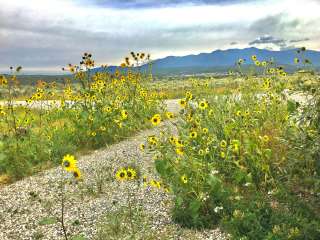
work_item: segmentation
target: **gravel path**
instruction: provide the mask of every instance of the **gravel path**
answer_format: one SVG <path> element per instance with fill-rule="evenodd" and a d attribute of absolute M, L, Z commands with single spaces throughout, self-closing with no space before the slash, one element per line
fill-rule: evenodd
<path fill-rule="evenodd" d="M 102 149 L 94 151 L 87 155 L 78 157 L 78 165 L 83 175 L 83 180 L 77 184 L 71 182 L 65 185 L 66 193 L 65 216 L 68 233 L 72 235 L 82 234 L 87 239 L 93 239 L 97 231 L 97 226 L 107 212 L 115 211 L 126 204 L 126 183 L 119 184 L 114 178 L 114 171 L 118 168 L 134 162 L 142 173 L 150 178 L 157 178 L 153 164 L 152 156 L 140 151 L 139 146 L 148 136 L 159 133 L 162 128 L 167 128 L 168 124 L 164 123 L 161 127 L 144 131 L 129 139 Z M 64 239 L 61 230 L 61 224 L 56 220 L 60 215 L 60 184 L 62 177 L 66 180 L 71 179 L 58 167 L 40 173 L 4 187 L 0 188 L 0 240 L 46 239 Z M 160 234 L 167 229 L 177 229 L 171 239 L 212 239 L 223 240 L 227 237 L 217 229 L 201 231 L 182 229 L 171 221 L 170 214 L 171 196 L 161 190 L 140 186 L 135 191 L 136 198 L 153 220 L 153 227 Z M 176 101 L 169 101 L 168 109 L 176 112 L 177 108 Z M 102 191 L 97 190 L 101 187 Z"/>

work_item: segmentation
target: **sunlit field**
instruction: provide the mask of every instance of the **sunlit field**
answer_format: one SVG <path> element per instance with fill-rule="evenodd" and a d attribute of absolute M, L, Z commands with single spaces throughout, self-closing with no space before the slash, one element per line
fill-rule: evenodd
<path fill-rule="evenodd" d="M 0 0 L 0 240 L 320 240 L 320 0 L 53 0 Z"/>
<path fill-rule="evenodd" d="M 41 81 L 34 85 L 27 85 L 28 91 L 23 91 L 24 86 L 17 80 L 23 68 L 12 69 L 11 74 L 0 76 L 1 95 L 0 118 L 1 133 L 0 150 L 0 184 L 4 190 L 33 176 L 37 179 L 52 175 L 41 188 L 53 187 L 48 199 L 38 190 L 28 191 L 30 204 L 45 209 L 46 215 L 32 212 L 26 214 L 35 219 L 36 229 L 30 236 L 34 239 L 201 239 L 213 229 L 219 229 L 219 239 L 315 239 L 320 237 L 320 178 L 319 174 L 320 148 L 320 86 L 319 77 L 303 54 L 304 47 L 293 60 L 299 70 L 290 74 L 281 66 L 255 55 L 251 57 L 252 67 L 250 71 L 242 71 L 243 60 L 239 58 L 235 68 L 222 78 L 210 77 L 179 77 L 157 80 L 153 78 L 152 71 L 139 71 L 139 63 L 149 64 L 149 55 L 142 53 L 132 53 L 116 71 L 89 72 L 95 67 L 92 55 L 85 52 L 80 65 L 69 65 L 64 68 L 71 74 L 63 83 Z M 86 203 L 97 199 L 112 202 L 111 211 L 106 211 L 93 221 L 93 233 L 86 229 L 86 219 L 94 212 L 86 211 L 86 216 L 74 215 L 72 205 L 78 209 L 87 208 Z M 102 167 L 81 164 L 82 156 L 89 158 L 100 150 L 127 141 L 116 155 L 107 159 L 107 164 Z M 151 210 L 158 208 L 167 213 L 170 224 L 161 225 L 161 216 Z M 20 209 L 1 209 L 3 222 L 10 215 L 19 214 Z M 153 193 L 165 200 L 159 207 L 157 201 L 147 200 Z M 10 239 L 23 239 L 12 230 L 5 235 Z M 133 138 L 137 139 L 133 150 L 139 153 L 126 152 Z M 48 238 L 46 228 L 51 229 L 55 226 L 55 233 Z M 119 193 L 124 194 L 121 205 L 116 199 Z M 117 155 L 122 159 L 113 162 Z"/>

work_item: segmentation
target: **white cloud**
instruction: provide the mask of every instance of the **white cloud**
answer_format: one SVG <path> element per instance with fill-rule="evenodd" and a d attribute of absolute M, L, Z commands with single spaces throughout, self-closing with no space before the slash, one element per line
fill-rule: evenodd
<path fill-rule="evenodd" d="M 82 51 L 92 51 L 99 63 L 118 63 L 129 51 L 134 50 L 149 51 L 155 58 L 170 55 L 180 55 L 204 51 L 208 52 L 218 48 L 228 48 L 231 41 L 236 41 L 239 47 L 246 47 L 247 43 L 260 36 L 266 34 L 275 35 L 276 38 L 287 39 L 310 38 L 308 47 L 320 49 L 320 45 L 312 40 L 319 37 L 320 27 L 320 19 L 317 14 L 320 10 L 320 2 L 315 0 L 300 1 L 296 0 L 270 0 L 224 5 L 183 5 L 158 8 L 141 8 L 133 9 L 105 8 L 93 5 L 88 1 L 57 0 L 53 1 L 45 0 L 30 0 L 26 1 L 12 0 L 0 0 L 0 43 L 2 47 L 0 54 L 8 54 L 8 61 L 2 63 L 1 67 L 19 63 L 13 61 L 19 61 L 28 67 L 46 68 L 77 61 Z M 286 28 L 288 22 L 297 21 L 298 25 L 288 25 L 287 29 L 273 33 L 265 32 L 260 28 L 250 29 L 253 24 L 271 16 L 278 16 L 283 15 L 281 28 Z M 34 59 L 32 64 L 26 60 Z M 41 61 L 46 56 L 47 61 Z"/>

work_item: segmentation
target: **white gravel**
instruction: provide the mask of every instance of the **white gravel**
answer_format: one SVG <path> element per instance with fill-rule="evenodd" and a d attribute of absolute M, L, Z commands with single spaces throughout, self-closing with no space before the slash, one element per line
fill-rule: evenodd
<path fill-rule="evenodd" d="M 65 214 L 67 229 L 71 237 L 81 233 L 87 239 L 92 239 L 97 231 L 97 225 L 106 213 L 126 204 L 126 197 L 125 184 L 119 184 L 109 173 L 129 163 L 133 163 L 140 168 L 142 172 L 148 176 L 157 178 L 151 157 L 139 150 L 140 143 L 144 141 L 146 136 L 157 134 L 160 128 L 145 131 L 129 139 L 102 149 L 94 151 L 87 155 L 78 157 L 78 165 L 83 174 L 83 181 L 66 185 L 66 210 Z M 61 167 L 57 167 L 0 188 L 0 240 L 52 239 L 56 240 L 64 239 L 61 230 L 61 224 L 55 220 L 60 216 L 59 196 L 60 191 L 59 184 L 62 176 L 66 176 Z M 168 225 L 174 225 L 170 217 L 170 196 L 160 190 L 146 188 L 141 186 L 136 193 L 136 197 L 143 205 L 146 212 L 154 217 L 154 227 L 160 231 Z M 191 230 L 192 235 L 186 239 L 212 239 L 223 240 L 227 237 L 217 229 L 212 230 L 200 231 Z M 172 101 L 167 108 L 176 112 L 176 101 Z M 100 179 L 102 179 L 103 193 L 97 192 Z M 179 236 L 171 239 L 181 239 Z"/>

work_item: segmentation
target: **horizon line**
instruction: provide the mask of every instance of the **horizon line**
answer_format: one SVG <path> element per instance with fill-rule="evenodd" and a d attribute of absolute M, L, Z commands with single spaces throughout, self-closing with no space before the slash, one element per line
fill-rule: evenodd
<path fill-rule="evenodd" d="M 170 55 L 152 60 L 153 61 L 155 61 L 168 58 L 169 57 L 175 57 L 179 58 L 189 56 L 197 56 L 203 54 L 210 54 L 219 51 L 241 50 L 251 49 L 264 50 L 273 52 L 290 51 L 297 50 L 301 48 L 301 47 L 292 48 L 288 49 L 272 49 L 253 47 L 245 47 L 243 48 L 239 48 L 217 49 L 210 52 L 201 52 L 194 54 L 180 55 L 182 56 L 174 55 Z M 43 68 L 28 67 L 24 68 L 22 65 L 22 71 L 27 71 L 20 75 L 41 75 L 46 76 L 53 75 L 51 76 L 59 75 L 63 76 L 64 75 L 68 75 L 68 73 L 62 71 L 60 66 L 59 70 L 55 68 L 57 67 Z M 11 67 L 8 67 L 8 69 L 0 68 L 0 74 L 4 74 L 9 75 L 11 74 L 9 68 Z M 107 64 L 107 67 L 118 67 L 121 65 L 119 64 Z M 320 52 L 320 50 L 312 49 L 306 49 L 306 51 L 311 51 Z M 100 68 L 102 64 L 97 64 L 96 68 Z"/>

